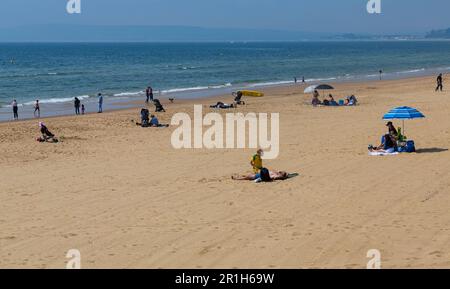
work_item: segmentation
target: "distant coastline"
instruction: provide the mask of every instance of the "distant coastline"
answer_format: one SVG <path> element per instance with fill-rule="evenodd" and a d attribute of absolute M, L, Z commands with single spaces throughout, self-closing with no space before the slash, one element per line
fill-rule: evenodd
<path fill-rule="evenodd" d="M 143 43 L 198 42 L 260 42 L 315 41 L 350 40 L 373 40 L 377 41 L 390 40 L 445 40 L 450 39 L 450 29 L 438 29 L 423 33 L 370 34 L 366 33 L 334 33 L 288 30 L 266 29 L 231 28 L 210 28 L 191 26 L 117 26 L 52 24 L 54 25 L 41 25 L 0 28 L 0 43 L 73 43 L 99 43 L 116 42 Z"/>

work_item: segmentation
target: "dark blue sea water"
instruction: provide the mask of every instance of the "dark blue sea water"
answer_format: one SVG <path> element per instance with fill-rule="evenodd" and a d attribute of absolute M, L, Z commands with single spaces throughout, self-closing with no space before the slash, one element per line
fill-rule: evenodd
<path fill-rule="evenodd" d="M 448 71 L 450 67 L 450 42 L 403 41 L 391 42 L 310 42 L 288 43 L 225 43 L 203 44 L 16 44 L 0 44 L 0 105 L 4 108 L 15 98 L 21 104 L 30 105 L 37 97 L 43 103 L 58 103 L 71 100 L 76 96 L 87 99 L 101 92 L 109 98 L 139 97 L 147 85 L 151 84 L 154 89 L 164 94 L 174 94 L 178 97 L 200 95 L 204 92 L 236 87 L 256 87 L 269 84 L 282 84 L 292 82 L 295 75 L 300 79 L 304 76 L 308 82 L 330 81 L 365 78 L 377 78 L 380 68 L 390 77 L 411 75 L 428 71 Z"/>

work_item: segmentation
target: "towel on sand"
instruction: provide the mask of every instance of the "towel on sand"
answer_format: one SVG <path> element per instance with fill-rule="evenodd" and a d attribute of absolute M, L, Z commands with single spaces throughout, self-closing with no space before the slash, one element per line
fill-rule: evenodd
<path fill-rule="evenodd" d="M 391 153 L 385 152 L 369 152 L 369 156 L 384 156 L 397 155 L 400 153 L 396 152 Z"/>

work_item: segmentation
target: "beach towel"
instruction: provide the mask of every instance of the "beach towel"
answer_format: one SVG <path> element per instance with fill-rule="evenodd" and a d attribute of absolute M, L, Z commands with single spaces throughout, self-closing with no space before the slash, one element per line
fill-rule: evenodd
<path fill-rule="evenodd" d="M 396 152 L 391 152 L 393 153 L 385 152 L 369 152 L 369 156 L 386 156 L 397 155 L 400 153 Z"/>

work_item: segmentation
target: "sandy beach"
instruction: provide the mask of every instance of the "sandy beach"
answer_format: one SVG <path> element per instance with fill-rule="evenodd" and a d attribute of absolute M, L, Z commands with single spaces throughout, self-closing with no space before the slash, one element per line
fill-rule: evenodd
<path fill-rule="evenodd" d="M 333 92 L 337 99 L 350 94 L 358 95 L 360 105 L 356 107 L 312 107 L 309 103 L 312 96 L 303 94 L 304 85 L 264 89 L 266 96 L 262 98 L 246 98 L 247 105 L 239 108 L 240 112 L 280 112 L 280 154 L 277 159 L 264 162 L 266 167 L 301 174 L 295 178 L 280 182 L 258 184 L 230 180 L 232 174 L 250 172 L 249 160 L 254 151 L 250 149 L 208 150 L 175 150 L 169 141 L 174 127 L 157 129 L 137 127 L 132 120 L 139 120 L 139 109 L 130 109 L 101 114 L 49 118 L 43 121 L 61 140 L 59 144 L 37 143 L 38 120 L 0 123 L 0 268 L 66 268 L 66 252 L 74 248 L 81 251 L 82 268 L 366 268 L 368 249 L 380 250 L 383 268 L 450 268 L 450 193 L 450 121 L 450 92 L 435 93 L 435 76 L 398 80 L 335 84 L 337 90 Z M 392 108 L 404 105 L 415 107 L 425 114 L 426 119 L 406 121 L 406 135 L 416 143 L 417 153 L 380 157 L 367 156 L 368 144 L 377 145 L 386 128 L 382 116 Z M 173 114 L 180 111 L 192 114 L 194 104 L 211 105 L 219 99 L 231 102 L 230 96 L 181 101 L 171 104 L 164 100 L 167 113 L 157 114 L 162 123 L 169 123 Z"/>

